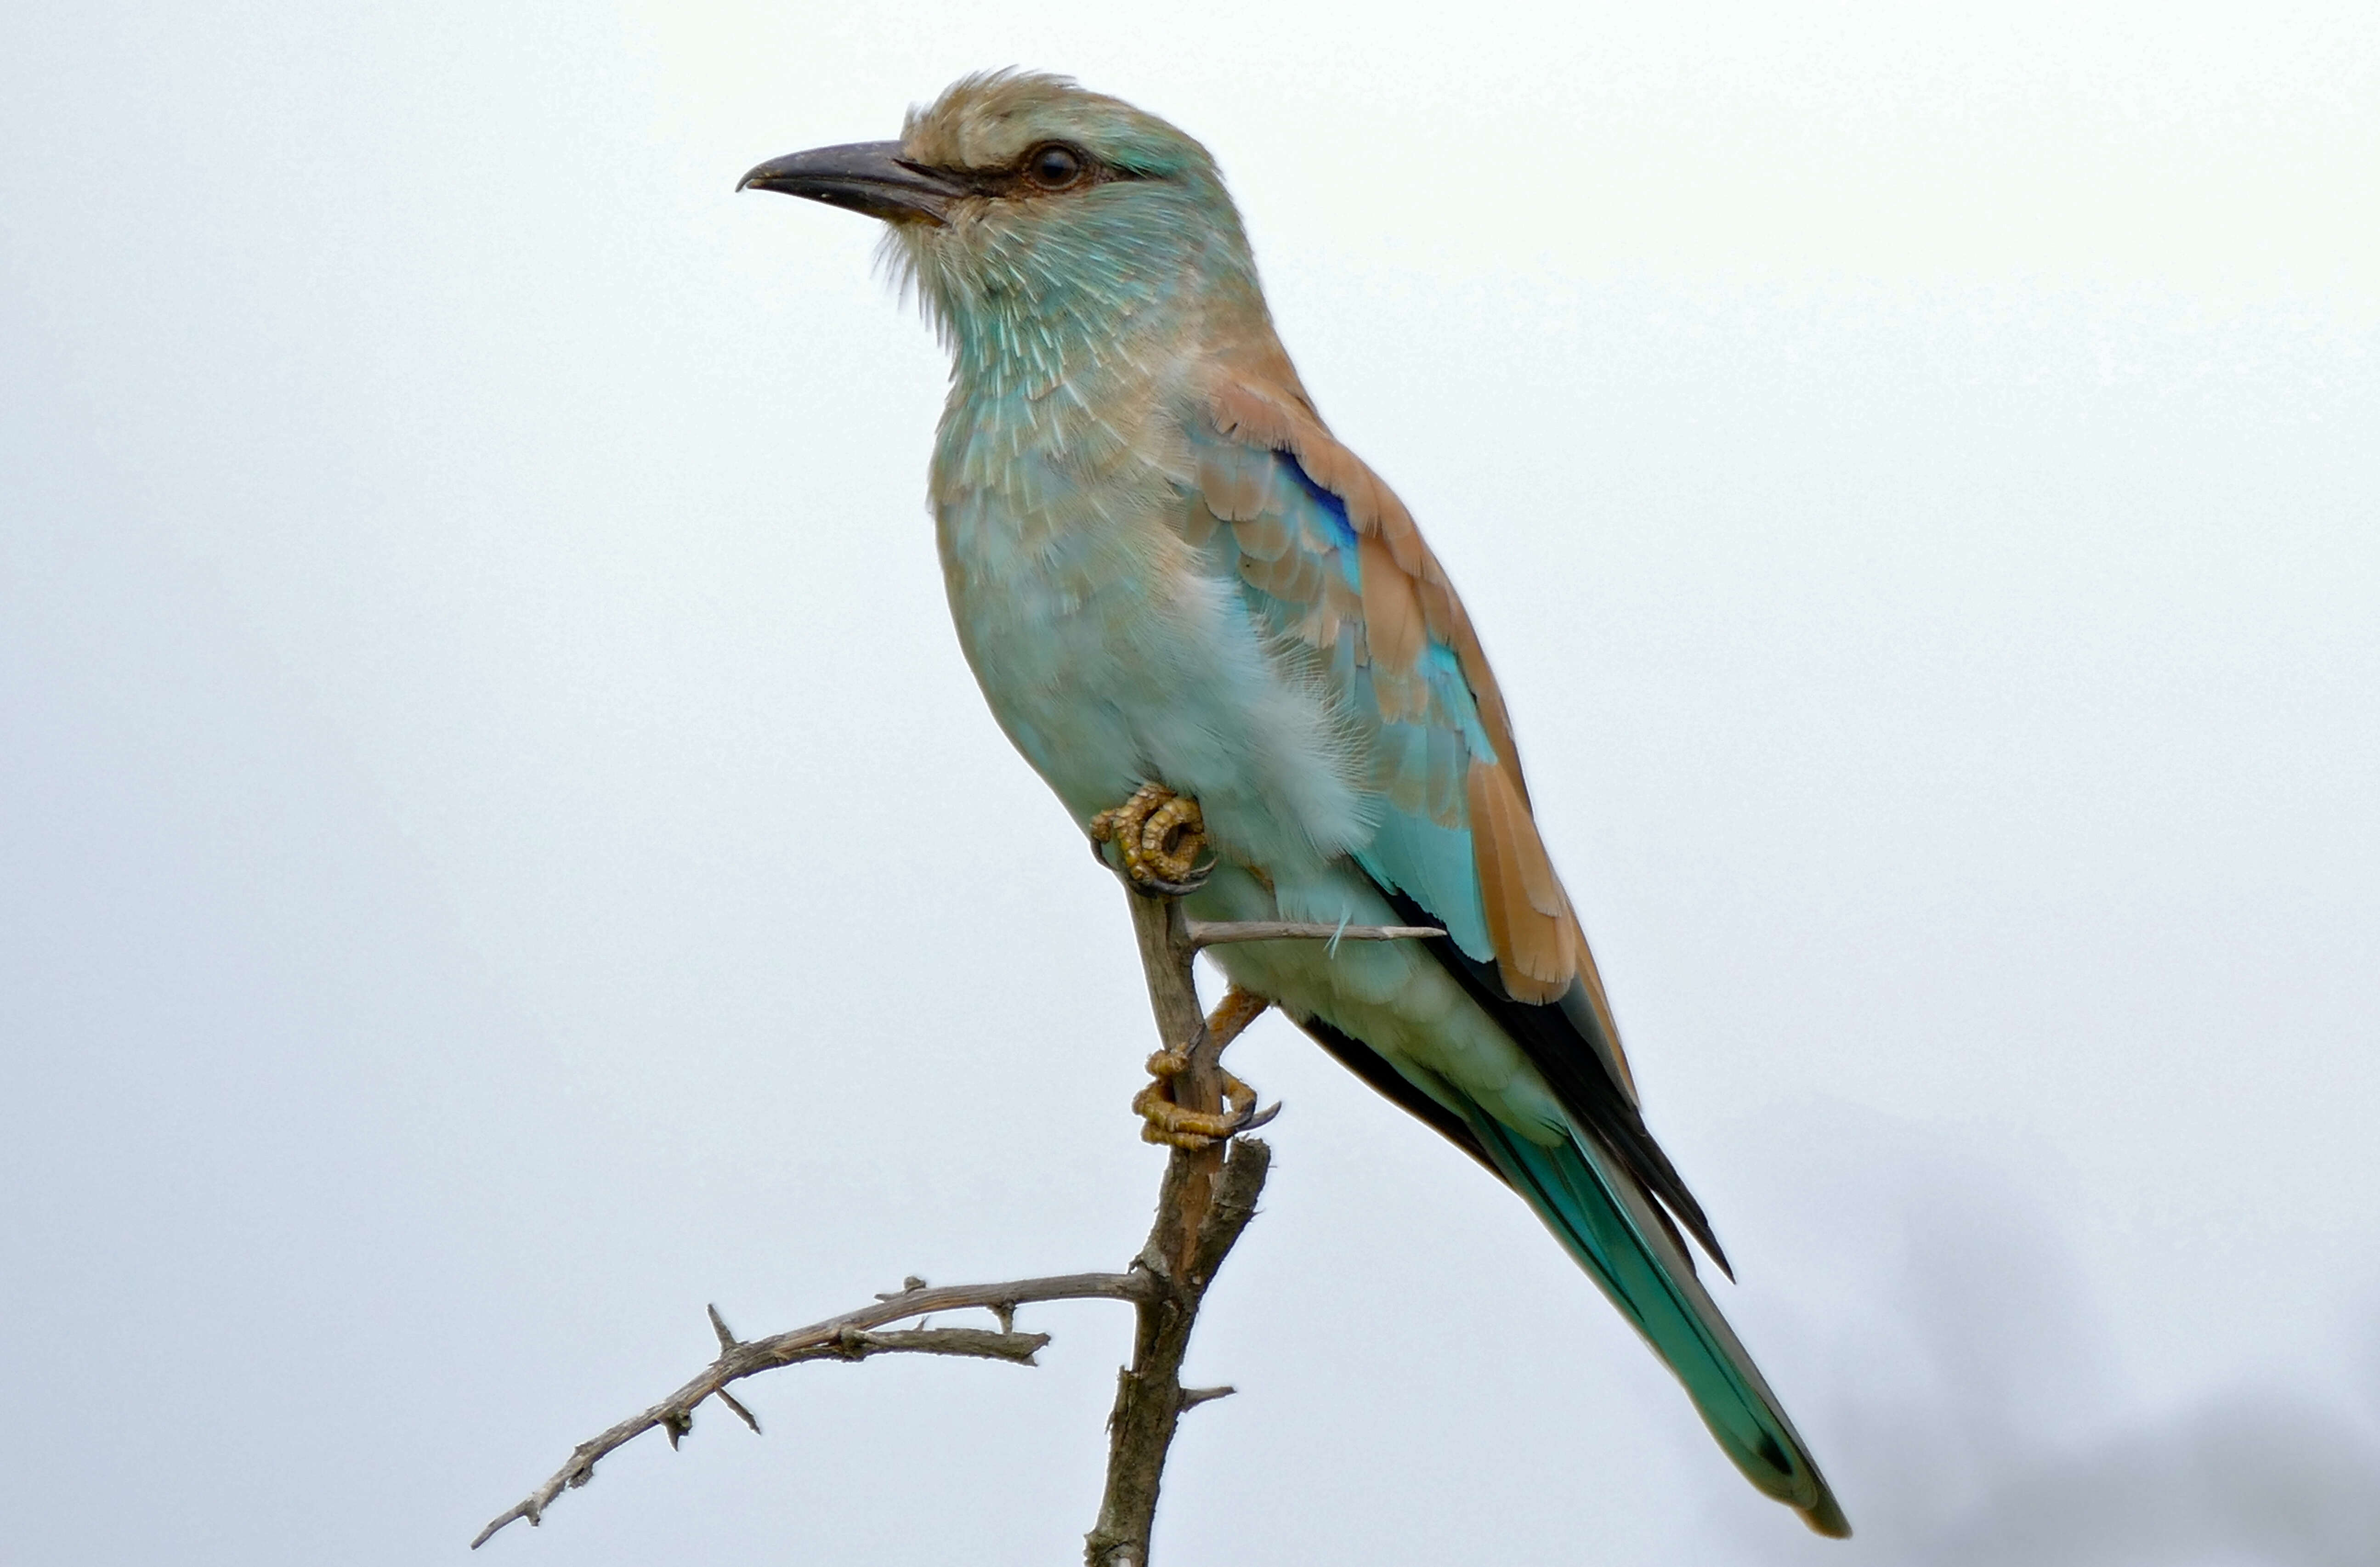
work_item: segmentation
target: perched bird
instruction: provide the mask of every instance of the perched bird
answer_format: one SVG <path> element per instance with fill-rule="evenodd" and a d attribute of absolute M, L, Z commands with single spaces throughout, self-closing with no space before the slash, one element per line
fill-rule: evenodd
<path fill-rule="evenodd" d="M 882 219 L 888 256 L 936 324 L 954 363 L 930 471 L 930 504 L 958 637 L 999 724 L 1087 831 L 1124 837 L 1174 796 L 1196 803 L 1215 863 L 1185 905 L 1198 918 L 1429 925 L 1446 933 L 1429 941 L 1264 941 L 1210 950 L 1235 989 L 1279 1007 L 1354 1072 L 1458 1145 L 1524 1198 L 1676 1374 L 1722 1448 L 1753 1483 L 1825 1535 L 1848 1535 L 1848 1522 L 1782 1408 L 1699 1280 L 1680 1227 L 1727 1268 L 1706 1217 L 1648 1132 L 1593 956 L 1536 826 L 1505 704 L 1463 604 L 1398 497 L 1325 427 L 1275 333 L 1240 219 L 1209 152 L 1166 121 L 1054 76 L 1006 70 L 965 78 L 906 120 L 900 140 L 822 148 L 760 164 L 741 181 Z"/>

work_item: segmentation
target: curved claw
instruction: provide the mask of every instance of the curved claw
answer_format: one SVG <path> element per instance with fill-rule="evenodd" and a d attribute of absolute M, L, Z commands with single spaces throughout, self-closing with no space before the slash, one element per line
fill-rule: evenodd
<path fill-rule="evenodd" d="M 1209 879 L 1218 862 L 1211 858 L 1203 864 L 1195 867 L 1186 878 L 1177 881 L 1163 880 L 1152 873 L 1128 879 L 1128 883 L 1134 892 L 1148 897 L 1184 897 L 1201 889 Z"/>

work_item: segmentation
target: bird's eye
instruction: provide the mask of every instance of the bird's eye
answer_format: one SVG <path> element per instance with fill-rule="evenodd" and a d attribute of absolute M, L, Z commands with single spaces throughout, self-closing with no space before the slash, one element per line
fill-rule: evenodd
<path fill-rule="evenodd" d="M 1087 166 L 1085 157 L 1075 149 L 1062 143 L 1051 142 L 1036 147 L 1026 155 L 1022 167 L 1025 177 L 1041 190 L 1053 191 L 1068 188 L 1083 177 Z"/>

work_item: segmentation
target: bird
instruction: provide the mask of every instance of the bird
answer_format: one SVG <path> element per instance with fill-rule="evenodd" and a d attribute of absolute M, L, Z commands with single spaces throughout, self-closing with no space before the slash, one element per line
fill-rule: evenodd
<path fill-rule="evenodd" d="M 1583 929 L 1535 821 L 1509 713 L 1464 604 L 1402 502 L 1325 424 L 1276 333 L 1240 214 L 1208 149 L 1164 119 L 1057 75 L 1011 68 L 968 75 L 906 115 L 899 140 L 818 148 L 761 163 L 737 187 L 795 196 L 880 220 L 884 262 L 933 323 L 953 364 L 929 473 L 929 503 L 958 640 L 999 726 L 1086 832 L 1124 849 L 1131 871 L 1202 918 L 1427 927 L 1443 934 L 1397 942 L 1250 941 L 1208 949 L 1238 997 L 1277 1007 L 1356 1075 L 1455 1144 L 1524 1200 L 1677 1378 L 1719 1446 L 1754 1486 L 1829 1537 L 1851 1527 L 1810 1452 L 1700 1278 L 1686 1236 L 1732 1278 L 1709 1221 L 1647 1129 L 1611 1008 Z M 1212 861 L 1193 875 L 1132 845 L 1192 810 Z"/>

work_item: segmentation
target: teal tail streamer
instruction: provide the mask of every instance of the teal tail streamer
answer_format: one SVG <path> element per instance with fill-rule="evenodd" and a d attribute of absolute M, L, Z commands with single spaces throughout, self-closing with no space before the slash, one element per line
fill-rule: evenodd
<path fill-rule="evenodd" d="M 1699 1280 L 1672 1231 L 1624 1173 L 1613 1179 L 1610 1160 L 1584 1138 L 1549 1147 L 1526 1142 L 1487 1113 L 1475 1110 L 1466 1118 L 1492 1161 L 1676 1375 L 1718 1442 L 1755 1488 L 1798 1511 L 1817 1534 L 1840 1537 L 1851 1534 L 1850 1524 L 1780 1404 Z"/>

